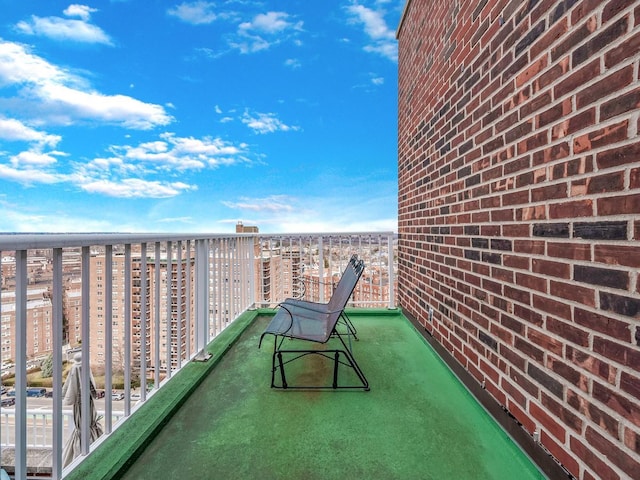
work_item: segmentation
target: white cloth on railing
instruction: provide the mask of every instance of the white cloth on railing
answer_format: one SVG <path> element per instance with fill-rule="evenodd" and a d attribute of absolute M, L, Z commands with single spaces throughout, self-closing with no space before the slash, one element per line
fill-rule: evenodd
<path fill-rule="evenodd" d="M 82 453 L 81 436 L 82 415 L 81 400 L 81 355 L 77 353 L 74 359 L 74 363 L 62 388 L 63 404 L 73 406 L 73 414 L 74 428 L 72 433 L 63 450 L 63 466 L 66 466 Z M 89 427 L 89 444 L 93 443 L 103 432 L 96 410 L 94 400 L 97 396 L 97 393 L 93 376 L 90 371 L 89 413 L 91 420 Z"/>

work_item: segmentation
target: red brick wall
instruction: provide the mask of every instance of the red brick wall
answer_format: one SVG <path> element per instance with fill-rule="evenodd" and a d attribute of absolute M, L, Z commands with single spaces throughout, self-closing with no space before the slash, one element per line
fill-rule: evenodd
<path fill-rule="evenodd" d="M 408 0 L 399 30 L 399 292 L 401 306 L 421 323 L 532 435 L 537 430 L 541 444 L 576 478 L 640 478 L 640 86 L 640 2 L 628 0 L 491 0 L 465 1 Z"/>

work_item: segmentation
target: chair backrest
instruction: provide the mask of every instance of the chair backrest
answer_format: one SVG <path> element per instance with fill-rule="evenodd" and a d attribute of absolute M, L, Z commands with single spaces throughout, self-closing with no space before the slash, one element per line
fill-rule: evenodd
<path fill-rule="evenodd" d="M 345 307 L 359 280 L 364 270 L 364 263 L 362 260 L 358 260 L 356 255 L 353 255 L 343 273 L 327 305 L 329 311 L 342 311 Z"/>

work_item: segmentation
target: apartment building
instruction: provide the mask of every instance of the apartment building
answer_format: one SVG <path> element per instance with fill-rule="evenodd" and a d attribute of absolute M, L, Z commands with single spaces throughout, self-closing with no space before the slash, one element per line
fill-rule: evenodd
<path fill-rule="evenodd" d="M 26 335 L 27 339 L 26 348 L 26 355 L 27 359 L 41 357 L 51 352 L 52 346 L 52 327 L 53 311 L 48 289 L 44 288 L 32 288 L 27 290 L 26 315 Z M 15 344 L 14 340 L 16 335 L 16 324 L 15 291 L 5 291 L 1 294 L 0 317 L 0 329 L 1 355 L 2 361 L 16 361 Z"/>

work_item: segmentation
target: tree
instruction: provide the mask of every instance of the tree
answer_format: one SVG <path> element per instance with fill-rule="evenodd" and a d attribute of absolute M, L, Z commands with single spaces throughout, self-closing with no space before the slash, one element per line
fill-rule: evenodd
<path fill-rule="evenodd" d="M 41 377 L 44 378 L 48 378 L 52 377 L 53 373 L 53 356 L 51 352 L 45 359 L 42 363 L 41 366 Z"/>

